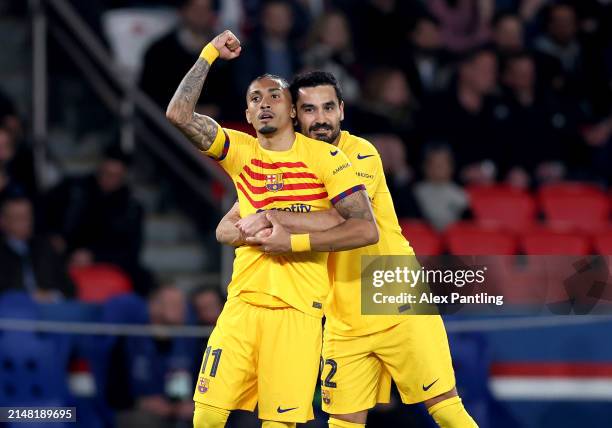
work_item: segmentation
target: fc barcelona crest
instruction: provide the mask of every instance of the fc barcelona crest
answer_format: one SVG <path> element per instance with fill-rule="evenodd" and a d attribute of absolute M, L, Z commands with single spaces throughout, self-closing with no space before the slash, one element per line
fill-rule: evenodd
<path fill-rule="evenodd" d="M 198 391 L 203 394 L 207 392 L 209 388 L 209 379 L 205 378 L 200 378 L 200 380 L 198 386 Z"/>
<path fill-rule="evenodd" d="M 331 395 L 330 391 L 322 389 L 321 391 L 322 399 L 323 402 L 328 405 L 331 404 Z"/>
<path fill-rule="evenodd" d="M 279 174 L 267 174 L 266 177 L 266 189 L 273 192 L 280 191 L 283 187 L 283 180 L 282 173 L 277 173 Z"/>

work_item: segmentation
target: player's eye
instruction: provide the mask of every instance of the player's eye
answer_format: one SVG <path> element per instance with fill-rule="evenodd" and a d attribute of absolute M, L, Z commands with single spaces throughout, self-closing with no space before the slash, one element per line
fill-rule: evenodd
<path fill-rule="evenodd" d="M 310 113 L 314 111 L 312 108 L 306 108 L 303 110 L 307 113 Z"/>
<path fill-rule="evenodd" d="M 253 102 L 258 102 L 260 99 L 260 97 L 256 96 L 254 97 L 252 97 L 251 100 Z"/>
<path fill-rule="evenodd" d="M 280 95 L 276 94 L 273 94 L 272 97 L 273 99 L 277 99 L 280 98 Z"/>

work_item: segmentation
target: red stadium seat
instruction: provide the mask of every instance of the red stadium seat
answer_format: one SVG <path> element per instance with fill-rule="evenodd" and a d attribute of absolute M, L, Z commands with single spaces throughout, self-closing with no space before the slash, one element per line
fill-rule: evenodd
<path fill-rule="evenodd" d="M 115 296 L 133 292 L 132 284 L 128 276 L 121 270 L 113 265 L 103 264 L 95 264 L 90 266 L 71 268 L 69 273 L 76 286 L 79 300 L 98 303 L 103 302 Z"/>
<path fill-rule="evenodd" d="M 549 195 L 562 195 L 569 196 L 602 194 L 602 190 L 598 186 L 589 183 L 575 182 L 561 182 L 557 183 L 544 185 L 539 189 L 539 196 L 541 197 Z"/>
<path fill-rule="evenodd" d="M 555 227 L 564 227 L 591 231 L 600 230 L 607 226 L 610 213 L 610 203 L 607 197 L 602 193 L 596 193 L 594 190 L 582 192 L 576 192 L 572 194 L 566 192 L 556 193 L 546 191 L 540 194 L 540 201 L 548 223 Z"/>
<path fill-rule="evenodd" d="M 590 252 L 590 243 L 588 237 L 580 233 L 564 232 L 552 229 L 542 228 L 535 229 L 525 233 L 521 238 L 521 246 L 525 253 L 529 255 L 588 255 Z"/>
<path fill-rule="evenodd" d="M 594 241 L 594 246 L 595 250 L 598 254 L 605 255 L 612 255 L 612 229 L 607 230 L 609 231 L 594 235 L 593 239 Z"/>
<path fill-rule="evenodd" d="M 417 255 L 438 255 L 442 253 L 443 249 L 442 241 L 438 234 L 426 223 L 418 220 L 401 219 L 400 224 L 403 234 L 409 242 Z"/>
<path fill-rule="evenodd" d="M 513 234 L 506 232 L 502 230 L 487 228 L 472 223 L 462 222 L 454 225 L 449 228 L 445 235 L 447 246 L 451 254 L 458 255 L 511 255 L 516 253 L 517 249 L 517 241 Z"/>
<path fill-rule="evenodd" d="M 533 197 L 524 191 L 506 186 L 479 186 L 469 188 L 468 192 L 470 196 L 472 211 L 477 222 L 482 225 L 488 227 L 492 226 L 499 227 L 510 230 L 523 230 L 532 226 L 534 222 L 536 213 L 536 205 Z"/>

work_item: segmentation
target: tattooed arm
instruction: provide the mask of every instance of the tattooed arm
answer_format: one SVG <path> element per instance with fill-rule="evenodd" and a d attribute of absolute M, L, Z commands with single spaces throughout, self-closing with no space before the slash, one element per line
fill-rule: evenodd
<path fill-rule="evenodd" d="M 208 60 L 202 55 L 183 79 L 171 100 L 166 111 L 166 116 L 170 122 L 186 136 L 196 148 L 202 151 L 208 150 L 217 136 L 219 125 L 210 117 L 196 113 L 195 108 L 201 93 L 204 82 L 214 60 Z M 241 51 L 240 42 L 231 31 L 227 30 L 214 38 L 210 44 L 219 52 L 219 57 L 228 60 L 238 57 Z"/>
<path fill-rule="evenodd" d="M 322 231 L 310 233 L 310 247 L 312 251 L 319 251 L 323 252 L 348 250 L 374 244 L 378 242 L 379 237 L 378 230 L 367 193 L 362 190 L 346 197 L 335 204 L 335 208 L 344 221 L 332 228 Z M 264 252 L 271 254 L 291 252 L 290 234 L 288 230 L 283 227 L 282 222 L 274 212 L 270 211 L 265 214 L 274 229 L 269 237 L 246 237 L 246 244 L 258 246 Z"/>
<path fill-rule="evenodd" d="M 367 192 L 364 189 L 348 196 L 336 203 L 334 207 L 337 211 L 346 221 L 334 227 L 323 232 L 310 233 L 310 243 L 313 251 L 337 251 L 348 250 L 365 246 L 376 244 L 379 238 L 378 229 Z"/>

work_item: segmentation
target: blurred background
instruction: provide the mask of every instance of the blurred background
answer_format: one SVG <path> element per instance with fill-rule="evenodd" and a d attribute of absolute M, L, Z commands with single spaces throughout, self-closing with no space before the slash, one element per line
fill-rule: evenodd
<path fill-rule="evenodd" d="M 214 117 L 224 126 L 252 132 L 243 118 L 245 88 L 254 77 L 267 71 L 290 79 L 296 72 L 321 68 L 335 74 L 342 86 L 346 104 L 343 128 L 368 139 L 379 149 L 398 216 L 417 254 L 612 255 L 612 33 L 612 3 L 608 0 L 36 0 L 0 0 L 0 355 L 0 405 L 77 405 L 77 425 L 85 427 L 190 427 L 193 385 L 207 337 L 221 310 L 232 263 L 232 250 L 220 249 L 214 238 L 214 226 L 236 198 L 231 180 L 212 161 L 199 155 L 165 120 L 165 106 L 204 45 L 223 29 L 231 29 L 243 41 L 243 53 L 237 60 L 213 65 L 197 110 Z M 546 324 L 512 321 L 469 323 L 459 317 L 446 319 L 461 396 L 481 427 L 539 427 L 612 426 L 612 345 L 609 318 L 564 316 Z M 422 407 L 401 405 L 396 401 L 372 412 L 368 427 L 432 426 Z M 235 414 L 230 424 L 235 427 L 258 426 L 251 414 Z M 327 426 L 320 411 L 311 426 Z"/>

